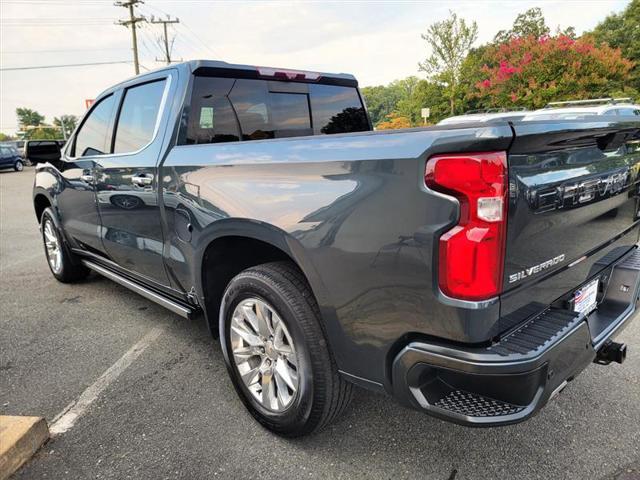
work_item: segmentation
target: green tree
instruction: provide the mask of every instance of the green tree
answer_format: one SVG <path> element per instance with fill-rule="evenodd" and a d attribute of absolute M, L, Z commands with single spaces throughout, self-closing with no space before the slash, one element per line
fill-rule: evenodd
<path fill-rule="evenodd" d="M 412 125 L 419 119 L 421 106 L 416 101 L 416 91 L 421 81 L 417 76 L 409 76 L 408 78 L 396 80 L 389 85 L 389 87 L 399 99 L 396 104 L 393 113 L 397 113 L 399 117 L 403 117 L 408 118 Z"/>
<path fill-rule="evenodd" d="M 75 128 L 77 124 L 78 120 L 77 116 L 73 115 L 62 115 L 59 117 L 55 117 L 53 121 L 53 125 L 59 128 L 63 138 L 67 138 L 71 134 Z"/>
<path fill-rule="evenodd" d="M 440 22 L 436 22 L 429 26 L 426 33 L 421 36 L 431 48 L 432 54 L 423 62 L 419 63 L 419 69 L 427 73 L 432 80 L 443 83 L 446 88 L 451 114 L 455 114 L 456 101 L 460 88 L 460 79 L 464 60 L 477 38 L 478 28 L 475 21 L 468 25 L 464 19 L 457 16 L 454 12 L 450 12 L 449 18 Z"/>
<path fill-rule="evenodd" d="M 28 128 L 24 136 L 24 140 L 39 139 L 61 139 L 62 137 L 60 130 L 56 128 L 47 125 L 44 125 L 33 128 Z"/>
<path fill-rule="evenodd" d="M 422 108 L 430 108 L 430 117 L 426 120 L 430 123 L 436 122 L 449 115 L 450 110 L 449 99 L 447 95 L 446 88 L 440 83 L 427 80 L 420 80 L 413 89 L 411 97 L 400 101 L 397 107 L 397 111 L 399 115 L 410 119 L 414 126 L 424 125 L 424 120 L 421 115 Z"/>
<path fill-rule="evenodd" d="M 445 87 L 440 83 L 425 81 L 420 84 L 416 92 L 416 97 L 421 106 L 430 109 L 430 114 L 428 121 L 432 123 L 436 123 L 450 115 L 449 106 L 449 101 Z M 462 97 L 463 92 L 461 92 L 458 102 L 462 112 L 468 108 Z"/>
<path fill-rule="evenodd" d="M 17 108 L 16 113 L 18 120 L 19 125 L 23 127 L 32 126 L 38 126 L 44 123 L 45 117 L 34 110 L 27 108 Z"/>
<path fill-rule="evenodd" d="M 393 112 L 396 108 L 398 103 L 401 99 L 402 92 L 396 88 L 392 88 L 391 85 L 387 86 L 379 85 L 380 86 L 367 87 L 361 88 L 361 93 L 363 94 L 372 123 L 375 125 L 384 119 L 387 115 Z"/>
<path fill-rule="evenodd" d="M 622 12 L 609 15 L 599 24 L 595 28 L 591 33 L 598 44 L 605 43 L 614 48 L 620 48 L 623 56 L 628 59 L 634 62 L 635 64 L 629 76 L 630 86 L 640 91 L 640 0 L 632 0 Z"/>
<path fill-rule="evenodd" d="M 504 43 L 516 37 L 525 37 L 532 36 L 536 38 L 540 38 L 550 34 L 550 30 L 546 23 L 541 8 L 535 7 L 522 13 L 518 14 L 514 22 L 511 30 L 502 30 L 497 33 L 494 38 L 494 42 L 500 43 Z"/>
<path fill-rule="evenodd" d="M 386 116 L 384 120 L 378 123 L 376 127 L 379 130 L 385 130 L 398 129 L 409 128 L 412 126 L 409 118 L 400 115 L 394 112 Z"/>
<path fill-rule="evenodd" d="M 0 132 L 0 142 L 4 142 L 14 140 L 17 138 L 13 136 L 5 134 Z"/>

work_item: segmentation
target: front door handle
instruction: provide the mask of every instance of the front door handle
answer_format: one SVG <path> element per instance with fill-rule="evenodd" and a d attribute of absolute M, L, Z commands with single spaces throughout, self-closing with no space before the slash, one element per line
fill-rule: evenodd
<path fill-rule="evenodd" d="M 132 184 L 142 187 L 150 186 L 152 184 L 153 180 L 153 176 L 148 174 L 144 174 L 135 175 L 131 177 Z"/>
<path fill-rule="evenodd" d="M 90 174 L 82 174 L 80 177 L 81 180 L 87 183 L 93 183 L 94 179 L 94 176 Z"/>

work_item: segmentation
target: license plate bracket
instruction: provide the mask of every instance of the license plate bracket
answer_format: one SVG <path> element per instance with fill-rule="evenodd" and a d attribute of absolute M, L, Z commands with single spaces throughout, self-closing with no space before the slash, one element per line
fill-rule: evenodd
<path fill-rule="evenodd" d="M 597 300 L 599 288 L 599 278 L 596 278 L 575 291 L 573 298 L 573 309 L 575 312 L 584 314 L 585 316 L 588 315 L 597 308 Z"/>

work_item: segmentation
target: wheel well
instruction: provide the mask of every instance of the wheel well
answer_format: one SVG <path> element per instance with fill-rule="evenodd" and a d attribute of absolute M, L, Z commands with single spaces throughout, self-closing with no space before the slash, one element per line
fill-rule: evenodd
<path fill-rule="evenodd" d="M 225 289 L 232 278 L 242 271 L 250 267 L 274 261 L 289 261 L 299 268 L 295 261 L 281 249 L 265 242 L 247 237 L 230 236 L 217 239 L 210 243 L 205 251 L 202 269 L 203 290 L 205 298 L 205 306 L 210 325 L 209 326 L 212 334 L 217 337 L 217 320 L 220 306 Z"/>
<path fill-rule="evenodd" d="M 43 213 L 45 209 L 51 206 L 50 202 L 45 195 L 39 194 L 34 198 L 34 204 L 35 212 L 37 217 L 37 221 L 40 222 Z"/>

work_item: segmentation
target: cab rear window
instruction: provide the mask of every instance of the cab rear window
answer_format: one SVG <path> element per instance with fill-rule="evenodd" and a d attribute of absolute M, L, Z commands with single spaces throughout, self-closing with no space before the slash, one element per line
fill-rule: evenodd
<path fill-rule="evenodd" d="M 247 79 L 236 79 L 209 77 L 195 77 L 191 101 L 189 108 L 186 134 L 180 143 L 187 144 L 217 143 L 241 140 L 245 141 L 302 136 L 367 131 L 371 129 L 358 91 L 354 87 Z"/>

